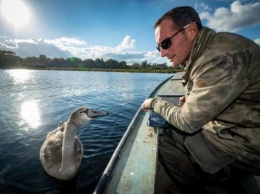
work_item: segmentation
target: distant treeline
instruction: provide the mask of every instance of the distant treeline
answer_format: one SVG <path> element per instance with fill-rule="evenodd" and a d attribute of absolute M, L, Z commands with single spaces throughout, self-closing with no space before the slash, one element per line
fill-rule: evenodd
<path fill-rule="evenodd" d="M 66 59 L 62 58 L 55 58 L 51 59 L 46 57 L 45 55 L 41 55 L 38 57 L 30 57 L 22 58 L 16 55 L 16 53 L 9 51 L 0 50 L 0 69 L 47 69 L 70 70 L 75 70 L 98 71 L 118 71 L 141 72 L 157 72 L 174 73 L 178 71 L 182 71 L 182 68 L 176 68 L 167 66 L 166 63 L 162 64 L 150 64 L 144 61 L 140 64 L 139 63 L 135 63 L 131 65 L 127 65 L 126 61 L 118 61 L 113 59 L 109 59 L 105 61 L 101 58 L 94 59 L 84 59 L 84 60 L 75 57 L 71 57 Z"/>

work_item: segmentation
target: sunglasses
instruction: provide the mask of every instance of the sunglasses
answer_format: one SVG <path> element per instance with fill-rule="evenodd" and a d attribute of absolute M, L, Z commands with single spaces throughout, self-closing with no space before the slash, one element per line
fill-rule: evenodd
<path fill-rule="evenodd" d="M 161 51 L 161 48 L 167 50 L 165 49 L 169 49 L 172 44 L 172 43 L 171 39 L 179 33 L 189 26 L 189 24 L 185 26 L 179 30 L 170 37 L 165 38 L 161 43 L 159 43 L 157 47 L 156 47 L 159 52 Z"/>

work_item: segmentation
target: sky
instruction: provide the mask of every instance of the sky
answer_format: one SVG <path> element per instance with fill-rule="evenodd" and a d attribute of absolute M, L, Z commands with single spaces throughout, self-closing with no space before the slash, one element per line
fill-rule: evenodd
<path fill-rule="evenodd" d="M 157 19 L 170 9 L 179 6 L 191 6 L 196 9 L 201 18 L 203 25 L 211 28 L 218 32 L 223 31 L 236 33 L 251 39 L 260 45 L 260 0 L 204 0 L 200 1 L 196 0 L 0 0 L 0 50 L 7 50 L 12 51 L 22 58 L 33 56 L 45 55 L 49 58 L 60 58 L 77 57 L 83 60 L 89 58 L 93 59 L 102 58 L 105 60 L 112 59 L 119 61 L 126 61 L 129 65 L 146 61 L 151 64 L 156 63 L 168 63 L 167 59 L 160 57 L 160 53 L 155 49 L 156 45 L 153 26 Z"/>

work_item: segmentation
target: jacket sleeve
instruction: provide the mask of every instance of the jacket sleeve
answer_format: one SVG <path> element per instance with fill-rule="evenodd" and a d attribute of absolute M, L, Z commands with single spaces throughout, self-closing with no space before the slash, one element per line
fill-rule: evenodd
<path fill-rule="evenodd" d="M 157 99 L 153 104 L 152 107 L 154 111 L 160 114 L 170 123 L 177 128 L 188 133 L 193 133 L 199 130 L 210 121 L 215 119 L 219 114 L 232 104 L 233 101 L 244 91 L 248 84 L 248 81 L 246 76 L 249 62 L 244 60 L 245 59 L 250 60 L 250 53 L 244 52 L 241 52 L 233 54 L 228 53 L 214 57 L 208 53 L 199 58 L 194 64 L 189 76 L 188 84 L 192 84 L 192 88 L 189 92 L 189 95 L 187 95 L 185 104 L 181 107 L 172 104 L 161 99 Z"/>

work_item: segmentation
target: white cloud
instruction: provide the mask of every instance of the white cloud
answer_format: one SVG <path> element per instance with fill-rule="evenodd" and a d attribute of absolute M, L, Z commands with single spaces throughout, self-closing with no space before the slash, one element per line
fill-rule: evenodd
<path fill-rule="evenodd" d="M 7 39 L 9 38 L 3 39 L 3 36 L 0 42 L 0 50 L 7 50 L 15 52 L 18 56 L 23 57 L 29 57 L 34 56 L 45 55 L 50 58 L 60 57 L 62 58 L 66 58 L 71 56 L 72 54 L 68 51 L 62 50 L 53 44 L 50 44 L 43 41 L 45 40 L 39 39 L 40 40 L 32 39 Z"/>
<path fill-rule="evenodd" d="M 0 34 L 0 41 L 2 39 L 6 39 L 8 37 L 6 36 L 1 36 Z"/>
<path fill-rule="evenodd" d="M 86 46 L 86 42 L 84 41 L 83 41 L 73 38 L 62 37 L 62 38 L 55 39 L 51 40 L 49 39 L 45 39 L 44 42 L 51 44 L 53 44 L 57 46 L 63 50 L 66 50 L 66 48 L 75 47 L 82 46 Z"/>
<path fill-rule="evenodd" d="M 260 38 L 256 39 L 254 40 L 260 47 Z"/>
<path fill-rule="evenodd" d="M 230 9 L 222 7 L 216 9 L 214 13 L 212 14 L 211 14 L 207 11 L 202 12 L 201 11 L 200 16 L 202 20 L 206 20 L 207 24 L 207 26 L 216 30 L 217 31 L 226 31 L 235 32 L 246 27 L 251 26 L 255 26 L 260 25 L 260 16 L 259 12 L 260 8 L 260 2 L 251 3 L 245 4 L 241 4 L 241 2 L 239 1 L 235 1 L 230 5 Z"/>
<path fill-rule="evenodd" d="M 169 65 L 169 62 L 167 58 L 164 58 L 160 57 L 160 51 L 159 53 L 156 49 L 155 51 L 150 51 L 146 52 L 144 56 L 145 60 L 150 61 L 152 61 L 152 63 L 159 63 L 157 64 L 164 63 L 168 63 Z"/>
<path fill-rule="evenodd" d="M 196 3 L 195 6 L 195 10 L 200 11 L 211 11 L 211 8 L 203 2 L 199 3 Z"/>
<path fill-rule="evenodd" d="M 38 41 L 33 39 L 16 39 L 12 40 L 9 41 L 12 41 L 18 44 L 21 43 L 25 43 L 38 44 Z"/>
<path fill-rule="evenodd" d="M 15 52 L 18 56 L 23 57 L 35 56 L 44 55 L 49 58 L 53 58 L 57 57 L 66 58 L 73 56 L 83 59 L 92 58 L 90 59 L 102 58 L 105 60 L 110 59 L 114 59 L 120 61 L 126 61 L 129 65 L 135 63 L 140 63 L 145 60 L 149 63 L 161 63 L 168 62 L 164 59 L 162 59 L 157 51 L 142 51 L 138 52 L 131 49 L 135 48 L 136 41 L 127 34 L 119 45 L 114 47 L 102 46 L 97 46 L 89 47 L 85 41 L 79 40 L 74 38 L 70 38 L 64 37 L 56 39 L 18 39 L 11 40 L 6 37 L 0 37 L 0 50 L 9 50 Z"/>
<path fill-rule="evenodd" d="M 85 52 L 85 48 L 86 48 L 87 44 L 86 42 L 75 38 L 61 37 L 62 38 L 54 39 L 43 39 L 44 42 L 50 44 L 50 45 L 54 45 L 59 48 L 59 49 L 63 51 L 67 51 L 71 53 L 71 55 L 75 56 L 79 58 L 80 58 L 84 57 L 83 53 Z"/>
<path fill-rule="evenodd" d="M 134 48 L 135 46 L 136 41 L 135 40 L 130 37 L 132 36 L 127 35 L 120 44 L 121 45 L 119 45 L 116 47 L 117 51 L 122 51 L 128 49 Z"/>

